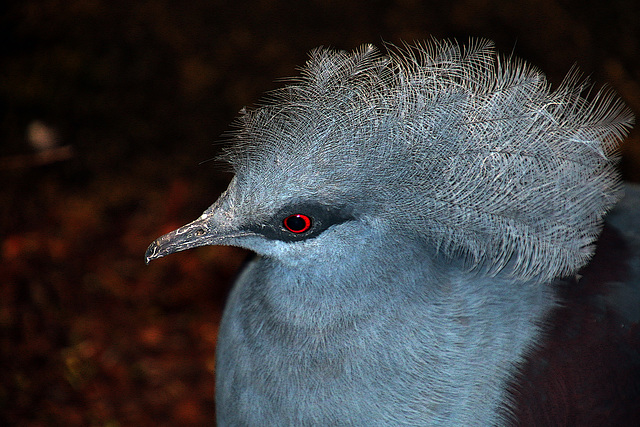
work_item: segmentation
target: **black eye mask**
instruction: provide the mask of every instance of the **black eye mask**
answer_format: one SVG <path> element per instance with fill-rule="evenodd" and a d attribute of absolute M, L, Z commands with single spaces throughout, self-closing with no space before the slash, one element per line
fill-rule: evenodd
<path fill-rule="evenodd" d="M 261 234 L 270 239 L 290 242 L 304 240 L 316 237 L 330 227 L 354 219 L 352 211 L 341 207 L 328 206 L 310 202 L 302 202 L 289 205 L 281 209 L 268 220 L 263 223 L 252 224 L 245 228 L 256 233 Z"/>

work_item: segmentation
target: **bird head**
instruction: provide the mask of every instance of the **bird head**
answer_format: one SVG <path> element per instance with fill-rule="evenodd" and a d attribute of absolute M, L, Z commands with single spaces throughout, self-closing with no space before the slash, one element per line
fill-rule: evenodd
<path fill-rule="evenodd" d="M 329 262 L 392 242 L 405 247 L 428 248 L 435 255 L 458 261 L 467 268 L 516 278 L 546 280 L 575 271 L 590 258 L 604 213 L 617 201 L 619 179 L 614 167 L 616 145 L 632 122 L 632 115 L 612 96 L 603 91 L 591 102 L 581 96 L 586 86 L 571 75 L 553 92 L 542 73 L 522 62 L 496 57 L 491 41 L 478 40 L 464 49 L 448 42 L 393 48 L 385 55 L 369 44 L 352 53 L 319 48 L 312 52 L 301 76 L 271 95 L 256 109 L 240 112 L 230 146 L 222 157 L 231 164 L 235 175 L 225 193 L 195 221 L 156 240 L 145 253 L 147 262 L 174 252 L 202 245 L 231 245 L 243 247 L 287 264 Z"/>

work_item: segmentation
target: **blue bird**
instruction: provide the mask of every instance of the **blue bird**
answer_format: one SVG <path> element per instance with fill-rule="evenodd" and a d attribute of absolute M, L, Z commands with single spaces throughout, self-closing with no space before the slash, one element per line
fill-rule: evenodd
<path fill-rule="evenodd" d="M 549 320 L 562 301 L 559 289 L 590 261 L 605 215 L 620 198 L 622 186 L 615 165 L 618 145 L 633 124 L 633 115 L 612 93 L 603 90 L 588 100 L 582 95 L 589 86 L 574 71 L 553 91 L 543 74 L 523 61 L 497 55 L 490 40 L 473 40 L 464 48 L 453 42 L 436 41 L 390 49 L 384 54 L 369 44 L 351 53 L 320 48 L 313 51 L 300 77 L 274 93 L 257 109 L 241 111 L 231 145 L 221 157 L 230 163 L 235 174 L 227 190 L 197 220 L 155 240 L 147 250 L 146 261 L 201 245 L 234 245 L 258 254 L 243 270 L 229 296 L 219 330 L 216 373 L 216 409 L 219 426 L 437 425 L 458 426 L 502 425 L 511 422 L 516 409 L 513 384 L 549 329 Z M 631 197 L 639 198 L 637 188 L 630 188 Z"/>

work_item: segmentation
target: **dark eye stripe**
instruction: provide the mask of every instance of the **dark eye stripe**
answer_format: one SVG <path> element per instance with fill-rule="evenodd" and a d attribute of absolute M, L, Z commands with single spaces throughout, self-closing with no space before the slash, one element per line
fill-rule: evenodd
<path fill-rule="evenodd" d="M 307 240 L 316 237 L 332 226 L 355 219 L 351 210 L 341 206 L 330 206 L 312 202 L 298 202 L 287 205 L 278 210 L 270 217 L 259 222 L 246 225 L 245 229 L 270 239 L 288 242 Z"/>

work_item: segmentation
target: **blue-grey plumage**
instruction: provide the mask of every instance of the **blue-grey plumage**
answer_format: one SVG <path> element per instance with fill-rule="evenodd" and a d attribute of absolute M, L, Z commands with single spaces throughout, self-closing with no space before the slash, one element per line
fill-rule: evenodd
<path fill-rule="evenodd" d="M 479 40 L 462 49 L 456 43 L 434 41 L 381 54 L 373 45 L 351 53 L 320 49 L 313 51 L 301 77 L 275 93 L 260 108 L 242 113 L 226 158 L 236 173 L 226 192 L 198 220 L 156 240 L 147 250 L 146 261 L 200 245 L 236 245 L 258 253 L 233 286 L 220 327 L 217 355 L 217 413 L 219 425 L 493 425 L 505 423 L 509 407 L 507 388 L 518 366 L 539 337 L 546 314 L 557 304 L 552 281 L 575 272 L 589 260 L 605 214 L 619 197 L 619 179 L 614 166 L 617 145 L 632 123 L 632 115 L 613 95 L 600 92 L 592 102 L 580 97 L 585 88 L 572 74 L 553 92 L 541 73 L 521 61 L 497 57 L 490 42 Z"/>

